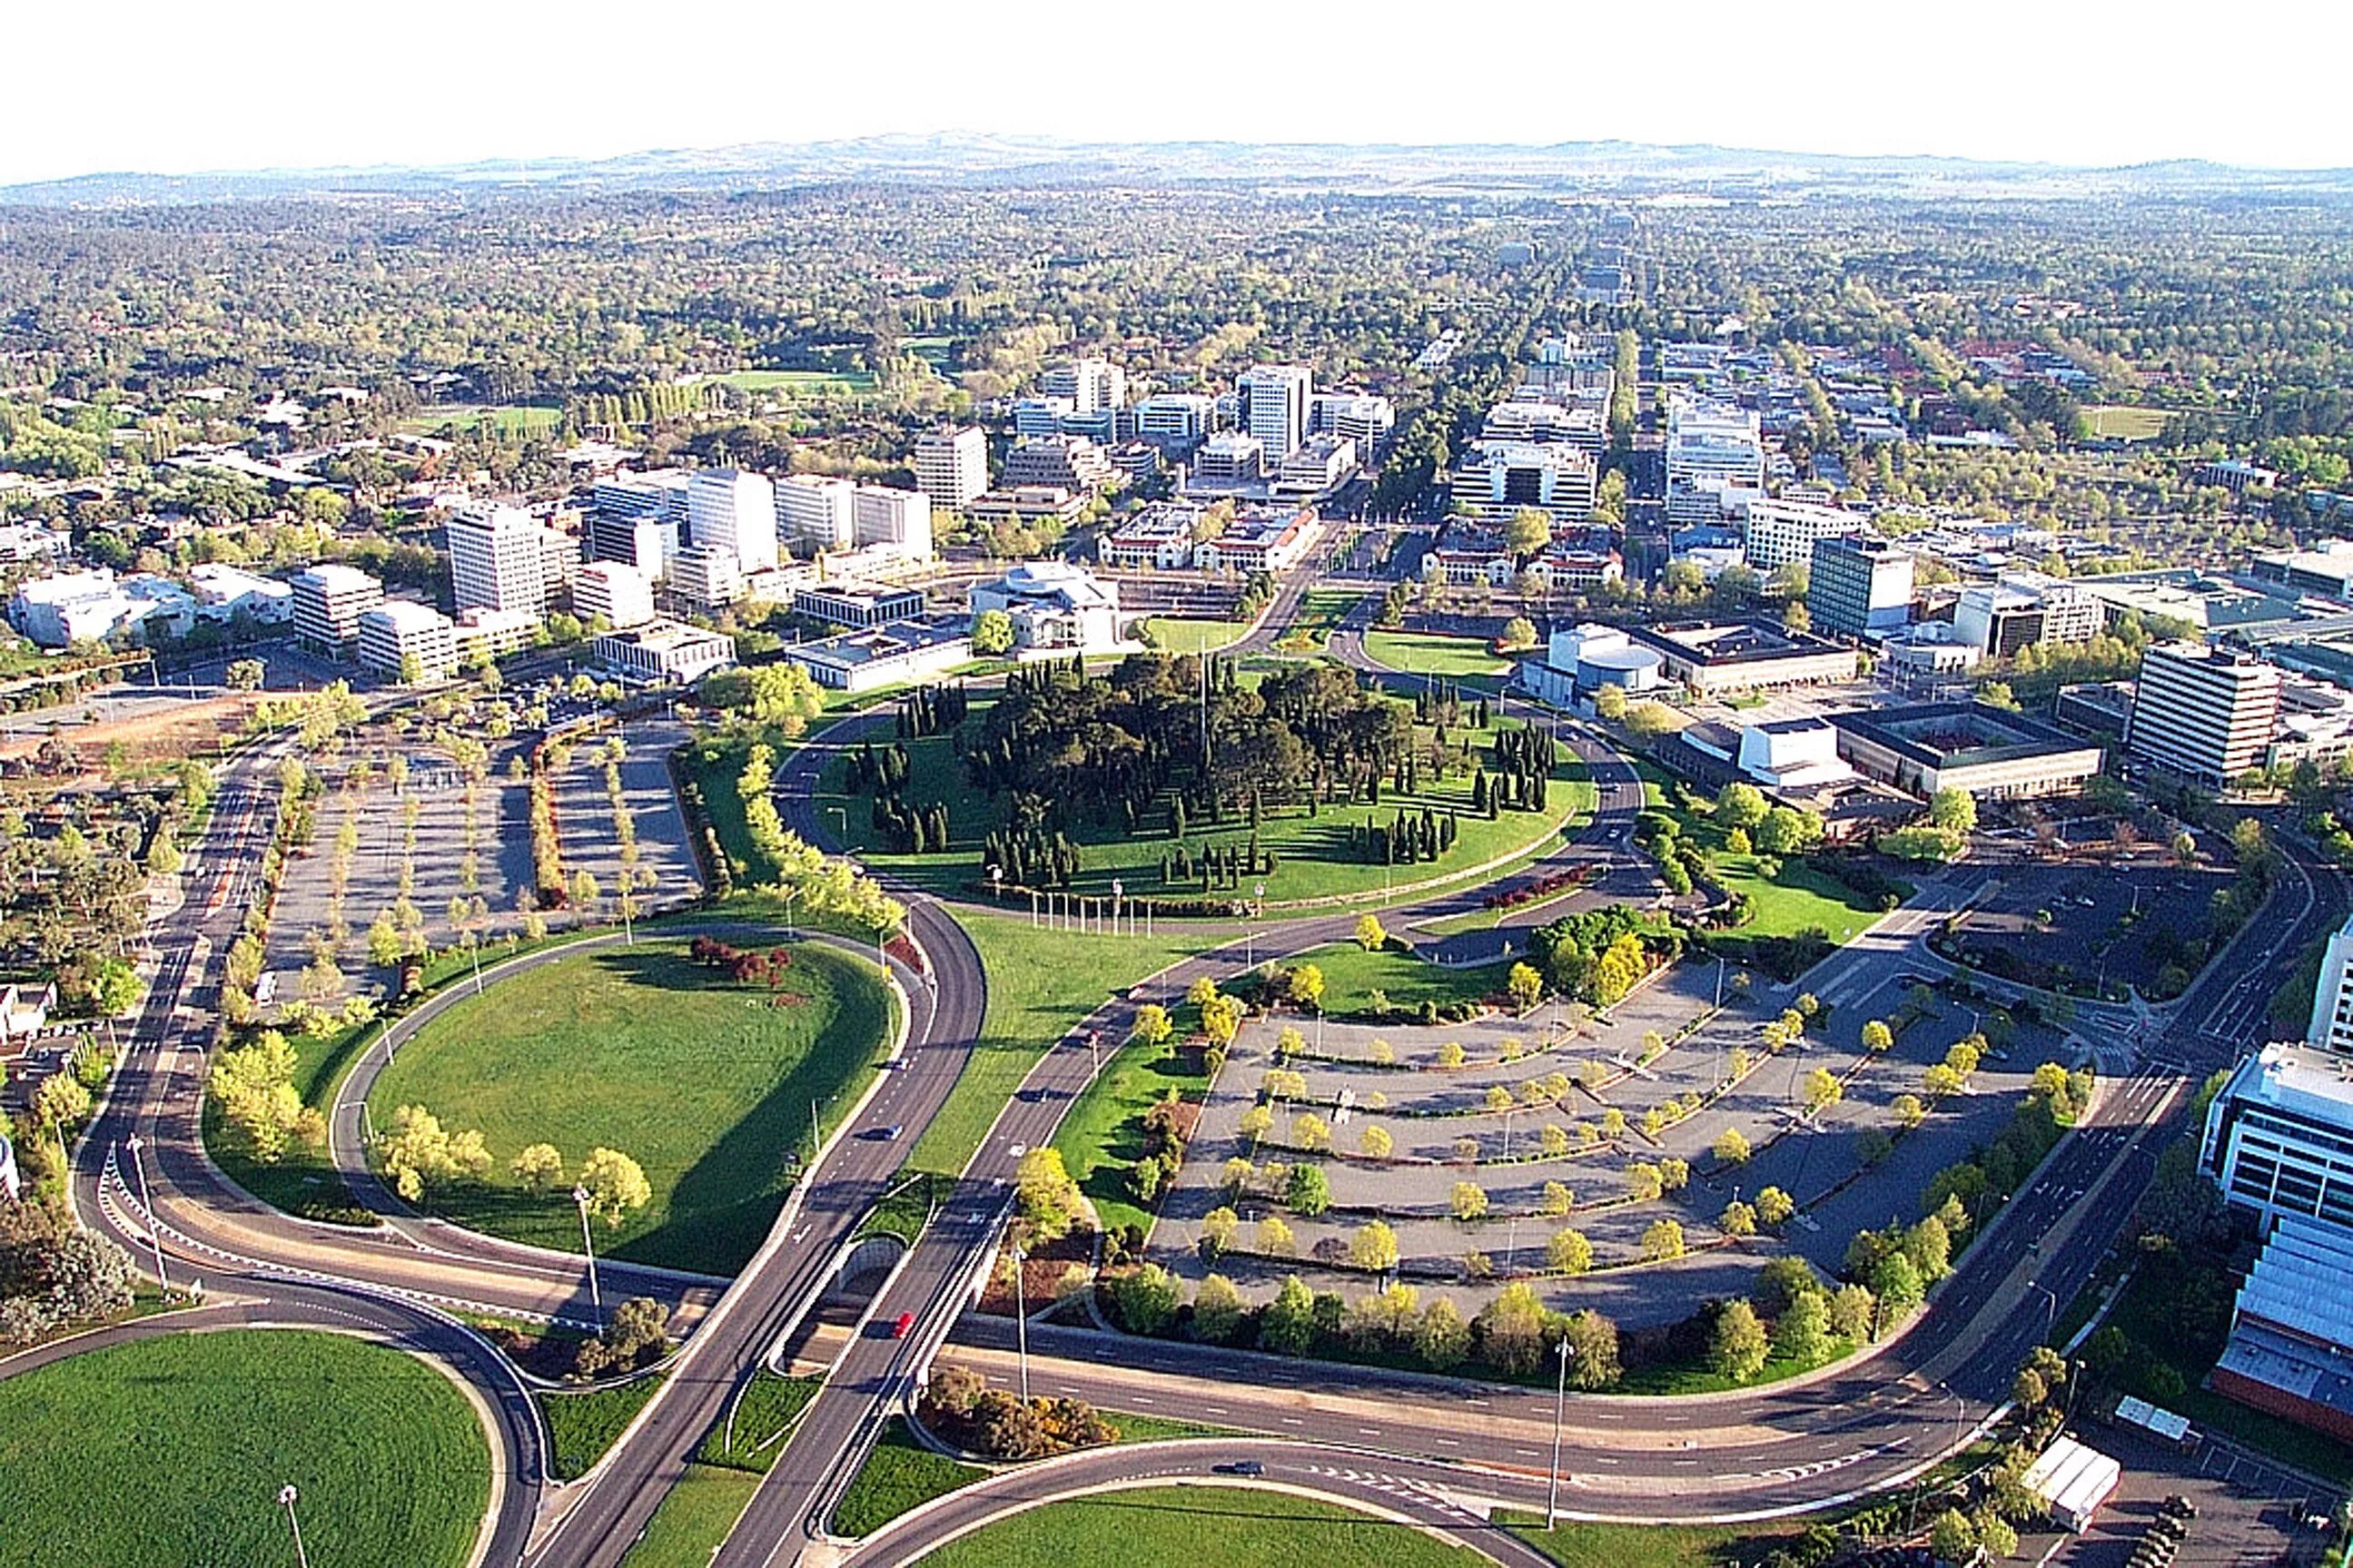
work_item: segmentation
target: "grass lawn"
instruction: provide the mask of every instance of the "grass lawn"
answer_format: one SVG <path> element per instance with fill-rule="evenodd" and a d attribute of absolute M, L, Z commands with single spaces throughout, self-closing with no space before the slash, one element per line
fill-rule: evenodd
<path fill-rule="evenodd" d="M 1104 1229 L 1134 1226 L 1148 1232 L 1154 1216 L 1134 1200 L 1128 1182 L 1129 1170 L 1145 1151 L 1144 1119 L 1151 1107 L 1172 1093 L 1195 1100 L 1206 1090 L 1207 1079 L 1189 1067 L 1198 1055 L 1173 1039 L 1155 1047 L 1137 1043 L 1119 1047 L 1105 1062 L 1102 1075 L 1077 1096 L 1052 1140 L 1071 1176 L 1092 1200 Z"/>
<path fill-rule="evenodd" d="M 467 430 L 486 420 L 501 435 L 541 435 L 552 433 L 562 422 L 563 411 L 560 407 L 528 405 L 434 405 L 402 421 L 403 427 L 412 433 L 430 435 L 449 425 Z"/>
<path fill-rule="evenodd" d="M 774 391 L 817 395 L 869 393 L 874 390 L 876 383 L 872 373 L 761 369 L 744 369 L 706 378 L 746 391 L 756 392 Z"/>
<path fill-rule="evenodd" d="M 660 1385 L 662 1374 L 652 1374 L 606 1387 L 573 1393 L 540 1391 L 533 1394 L 545 1417 L 551 1440 L 550 1468 L 555 1479 L 567 1481 L 584 1475 L 600 1459 Z"/>
<path fill-rule="evenodd" d="M 782 1447 L 781 1439 L 822 1386 L 822 1378 L 786 1378 L 765 1370 L 757 1372 L 735 1406 L 732 1445 L 728 1440 L 730 1426 L 724 1415 L 705 1437 L 696 1456 L 701 1463 L 760 1473 L 769 1470 Z"/>
<path fill-rule="evenodd" d="M 1496 683 L 1486 679 L 1509 674 L 1514 663 L 1493 653 L 1484 640 L 1460 637 L 1374 630 L 1365 633 L 1365 650 L 1374 660 L 1391 668 L 1414 674 L 1443 676 L 1476 682 L 1479 689 L 1493 691 Z"/>
<path fill-rule="evenodd" d="M 1270 903 L 1380 892 L 1383 888 L 1457 878 L 1480 866 L 1547 847 L 1591 812 L 1594 792 L 1583 763 L 1563 750 L 1556 762 L 1546 812 L 1504 811 L 1493 819 L 1472 810 L 1472 777 L 1422 778 L 1419 790 L 1406 795 L 1385 790 L 1379 806 L 1286 807 L 1268 812 L 1258 831 L 1261 845 L 1279 863 L 1264 879 Z M 828 828 L 846 831 L 845 847 L 870 864 L 885 867 L 944 895 L 983 887 L 982 845 L 1008 807 L 970 786 L 945 735 L 906 742 L 911 772 L 904 797 L 912 804 L 944 803 L 948 807 L 952 842 L 947 852 L 916 856 L 887 851 L 872 824 L 871 795 L 846 794 L 849 755 L 832 761 L 820 783 L 818 812 Z M 1163 858 L 1174 849 L 1165 805 L 1155 805 L 1133 837 L 1118 826 L 1074 821 L 1067 830 L 1083 855 L 1072 890 L 1089 897 L 1108 897 L 1116 878 L 1130 898 L 1247 898 L 1259 879 L 1245 879 L 1242 890 L 1206 894 L 1198 879 L 1162 883 Z M 1437 862 L 1387 868 L 1364 858 L 1349 841 L 1349 829 L 1367 820 L 1388 824 L 1400 807 L 1414 814 L 1425 807 L 1457 817 L 1457 842 Z M 722 815 L 715 824 L 730 858 L 747 858 L 750 846 L 723 814 L 735 774 L 723 764 L 712 764 L 703 793 Z M 1244 850 L 1252 833 L 1246 820 L 1237 816 L 1219 825 L 1189 821 L 1184 841 L 1196 854 L 1208 843 Z M 1482 762 L 1490 735 L 1472 731 L 1451 733 L 1450 739 L 1468 739 Z M 986 696 L 974 700 L 974 725 L 987 703 Z"/>
<path fill-rule="evenodd" d="M 1547 1531 L 1540 1518 L 1506 1512 L 1496 1516 L 1516 1536 L 1566 1568 L 1715 1568 L 1758 1561 L 1794 1534 L 1767 1527 L 1747 1530 L 1705 1526 L 1641 1525 L 1563 1522 Z"/>
<path fill-rule="evenodd" d="M 376 1128 L 385 1128 L 397 1106 L 422 1103 L 451 1128 L 480 1128 L 497 1163 L 489 1181 L 428 1193 L 427 1207 L 465 1226 L 547 1247 L 578 1249 L 578 1220 L 567 1191 L 531 1196 L 508 1175 L 507 1163 L 528 1143 L 550 1142 L 575 1166 L 593 1146 L 617 1148 L 640 1162 L 652 1191 L 651 1202 L 598 1237 L 599 1253 L 635 1261 L 731 1275 L 756 1248 L 782 1204 L 791 1156 L 807 1147 L 809 1103 L 836 1097 L 834 1113 L 856 1097 L 891 1029 L 893 1004 L 870 963 L 807 942 L 797 945 L 782 994 L 803 999 L 786 1008 L 688 960 L 683 940 L 644 940 L 635 948 L 568 955 L 458 1002 L 420 1031 L 380 1078 L 369 1106 Z"/>
<path fill-rule="evenodd" d="M 984 1477 L 987 1472 L 934 1453 L 918 1443 L 908 1432 L 903 1417 L 892 1416 L 885 1423 L 874 1447 L 841 1498 L 830 1524 L 834 1533 L 854 1538 L 863 1536 L 924 1502 Z M 936 1555 L 927 1561 L 936 1563 L 942 1560 Z"/>
<path fill-rule="evenodd" d="M 1634 1395 L 1680 1395 L 1753 1389 L 1806 1373 L 1851 1352 L 1855 1348 L 1852 1342 L 1835 1338 L 1822 1358 L 1810 1361 L 1776 1355 L 1769 1359 L 1763 1370 L 1745 1383 L 1737 1383 L 1714 1371 L 1704 1360 L 1684 1363 L 1664 1362 L 1629 1369 L 1612 1394 Z"/>
<path fill-rule="evenodd" d="M 759 1476 L 746 1471 L 691 1463 L 682 1478 L 663 1498 L 644 1533 L 624 1557 L 625 1568 L 706 1568 L 759 1485 Z"/>
<path fill-rule="evenodd" d="M 203 1129 L 207 1149 L 223 1172 L 259 1199 L 289 1213 L 320 1218 L 332 1217 L 335 1211 L 356 1210 L 356 1200 L 322 1146 L 313 1149 L 294 1142 L 274 1164 L 252 1159 L 227 1131 L 216 1105 L 207 1097 L 203 1114 Z M 371 1023 L 322 1037 L 293 1033 L 288 1037 L 297 1054 L 293 1086 L 304 1103 L 326 1114 L 332 1097 L 362 1049 L 375 1037 L 382 1025 Z"/>
<path fill-rule="evenodd" d="M 1732 935 L 1788 936 L 1814 926 L 1825 930 L 1834 943 L 1843 944 L 1883 916 L 1878 906 L 1792 858 L 1783 861 L 1779 875 L 1769 881 L 1758 873 L 1758 856 L 1725 852 L 1725 836 L 1705 808 L 1687 809 L 1677 805 L 1673 778 L 1649 763 L 1638 762 L 1649 805 L 1676 817 L 1683 837 L 1709 852 L 1716 879 L 1729 890 L 1747 895 L 1753 917 Z"/>
<path fill-rule="evenodd" d="M 0 1382 L 0 1489 L 8 1499 L 6 1526 L 0 1529 L 0 1566 L 35 1568 L 68 1563 L 132 1568 L 290 1562 L 280 1487 L 297 1486 L 304 1542 L 317 1563 L 466 1564 L 489 1498 L 490 1454 L 479 1420 L 468 1402 L 439 1371 L 400 1352 L 329 1332 L 244 1330 L 174 1335 L 84 1353 Z"/>
<path fill-rule="evenodd" d="M 1247 621 L 1153 617 L 1145 623 L 1154 647 L 1176 655 L 1190 655 L 1219 648 L 1241 638 L 1250 632 L 1250 625 Z"/>
<path fill-rule="evenodd" d="M 984 963 L 989 992 L 980 1040 L 945 1104 L 912 1149 L 907 1163 L 913 1169 L 949 1175 L 960 1174 L 1006 1102 L 1041 1054 L 1109 996 L 1209 943 L 1183 931 L 1158 937 L 1089 936 L 1030 926 L 1026 919 L 956 910 L 956 917 L 975 943 Z"/>
<path fill-rule="evenodd" d="M 2168 416 L 2165 410 L 2126 405 L 2097 405 L 2084 407 L 2082 411 L 2090 423 L 2093 435 L 2100 438 L 2136 441 L 2154 439 L 2162 434 Z"/>
<path fill-rule="evenodd" d="M 1284 635 L 1295 636 L 1319 649 L 1327 644 L 1331 633 L 1365 595 L 1364 589 L 1311 588 L 1303 595 L 1296 611 Z"/>
<path fill-rule="evenodd" d="M 1123 1490 L 1037 1507 L 952 1542 L 925 1557 L 926 1568 L 1064 1568 L 1065 1564 L 1122 1562 L 1145 1563 L 1248 1563 L 1254 1568 L 1324 1568 L 1335 1562 L 1377 1562 L 1388 1568 L 1473 1568 L 1491 1560 L 1474 1551 L 1438 1541 L 1412 1528 L 1317 1500 L 1258 1489 L 1210 1486 L 1169 1486 Z"/>
<path fill-rule="evenodd" d="M 1502 988 L 1508 969 L 1493 964 L 1464 969 L 1444 968 L 1393 946 L 1369 953 L 1352 942 L 1322 946 L 1299 956 L 1298 963 L 1313 963 L 1323 972 L 1325 986 L 1324 1005 L 1335 1015 L 1370 1005 L 1374 990 L 1381 991 L 1392 1005 L 1416 1005 L 1426 1000 L 1440 1003 L 1479 1000 Z"/>

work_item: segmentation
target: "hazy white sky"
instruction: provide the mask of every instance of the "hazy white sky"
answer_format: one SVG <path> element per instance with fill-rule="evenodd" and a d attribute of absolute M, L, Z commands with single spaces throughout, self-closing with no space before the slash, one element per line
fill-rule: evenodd
<path fill-rule="evenodd" d="M 1030 0 L 1016 6 L 919 0 L 711 0 L 683 5 L 410 0 L 383 5 L 301 0 L 116 0 L 16 6 L 7 26 L 9 135 L 0 152 L 0 182 L 112 170 L 170 172 L 353 163 L 434 163 L 946 130 L 990 131 L 1072 138 L 1546 142 L 1604 138 L 1857 153 L 1927 153 L 2095 164 L 2183 156 L 2283 166 L 2353 165 L 2353 123 L 2330 79 L 2353 40 L 2353 7 L 2341 0 L 2242 0 L 2219 11 L 2168 0 L 1983 0 L 1947 6 L 1893 0 L 1492 0 L 1468 5 Z"/>

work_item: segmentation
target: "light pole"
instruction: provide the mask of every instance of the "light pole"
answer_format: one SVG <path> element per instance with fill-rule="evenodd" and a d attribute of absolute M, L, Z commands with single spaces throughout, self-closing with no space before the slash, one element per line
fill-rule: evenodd
<path fill-rule="evenodd" d="M 572 1194 L 579 1213 L 587 1260 L 589 1283 L 597 1333 L 601 1337 L 604 1326 L 601 1304 L 601 1297 L 589 1214 L 590 1195 L 585 1185 L 575 1185 Z"/>
<path fill-rule="evenodd" d="M 1574 1350 L 1565 1333 L 1557 1345 L 1558 1365 L 1552 1453 L 1547 1498 L 1546 1526 L 1548 1531 L 1556 1527 L 1565 1404 L 1566 1375 Z"/>
<path fill-rule="evenodd" d="M 298 1489 L 290 1482 L 283 1485 L 277 1495 L 277 1500 L 286 1512 L 300 1568 L 310 1568 L 296 1513 L 296 1505 L 299 1496 Z"/>
<path fill-rule="evenodd" d="M 1026 1251 L 1018 1239 L 1014 1244 L 1012 1256 L 1015 1263 L 1015 1288 L 1017 1299 L 1017 1334 L 1018 1377 L 1020 1398 L 1026 1407 L 1030 1398 L 1027 1357 L 1026 1301 L 1024 1279 Z"/>
<path fill-rule="evenodd" d="M 1001 903 L 1001 893 L 1003 875 L 1002 866 L 992 863 L 987 868 L 987 873 L 991 884 L 993 900 Z"/>
<path fill-rule="evenodd" d="M 1122 879 L 1114 878 L 1111 883 L 1112 900 L 1111 918 L 1112 934 L 1118 934 L 1124 897 L 1124 882 Z"/>
<path fill-rule="evenodd" d="M 159 1289 L 168 1294 L 169 1289 L 160 1236 L 160 1228 L 153 1210 L 142 1159 L 142 1139 L 135 1132 L 126 1141 L 138 1183 L 142 1207 L 145 1212 Z"/>
<path fill-rule="evenodd" d="M 786 889 L 784 892 L 785 913 L 788 940 L 797 940 L 797 933 L 792 922 L 792 904 L 802 889 L 801 885 L 796 884 Z"/>
<path fill-rule="evenodd" d="M 2054 1328 L 2057 1301 L 2055 1291 L 2036 1280 L 2031 1279 L 2026 1282 L 2029 1289 L 2043 1294 L 2047 1298 L 2049 1304 L 2046 1314 L 2046 1339 Z"/>
<path fill-rule="evenodd" d="M 1090 1029 L 1087 1037 L 1092 1058 L 1091 1080 L 1100 1077 L 1100 1029 Z"/>

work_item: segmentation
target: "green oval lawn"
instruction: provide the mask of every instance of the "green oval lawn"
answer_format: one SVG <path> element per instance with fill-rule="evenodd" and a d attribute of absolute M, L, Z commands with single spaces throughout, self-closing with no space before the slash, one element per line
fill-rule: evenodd
<path fill-rule="evenodd" d="M 429 1021 L 377 1080 L 368 1104 L 379 1129 L 402 1104 L 424 1104 L 449 1129 L 479 1128 L 496 1163 L 491 1181 L 428 1192 L 425 1206 L 459 1224 L 528 1243 L 577 1252 L 582 1237 L 568 1186 L 533 1196 L 512 1177 L 507 1164 L 522 1147 L 544 1141 L 562 1152 L 568 1173 L 594 1146 L 617 1148 L 640 1162 L 652 1191 L 651 1201 L 617 1227 L 597 1226 L 599 1256 L 729 1276 L 756 1250 L 783 1203 L 790 1157 L 807 1149 L 810 1100 L 856 1094 L 879 1062 L 895 1005 L 873 964 L 814 942 L 789 943 L 793 960 L 779 986 L 741 985 L 688 959 L 686 942 L 642 940 L 636 946 L 575 954 L 498 981 Z"/>
<path fill-rule="evenodd" d="M 1071 1563 L 1248 1563 L 1253 1568 L 1330 1568 L 1335 1563 L 1378 1563 L 1385 1568 L 1480 1568 L 1491 1560 L 1465 1547 L 1449 1545 L 1413 1529 L 1322 1501 L 1264 1489 L 1208 1486 L 1171 1486 L 1115 1491 L 1032 1509 L 950 1542 L 919 1560 L 924 1568 L 1068 1568 Z"/>
<path fill-rule="evenodd" d="M 234 1568 L 293 1561 L 286 1518 L 276 1500 L 280 1486 L 294 1483 L 305 1546 L 314 1564 L 401 1563 L 406 1568 L 458 1568 L 468 1561 L 489 1500 L 490 1453 L 476 1411 L 439 1371 L 406 1353 L 329 1332 L 248 1330 L 172 1335 L 73 1356 L 0 1383 L 0 1568 L 47 1568 L 63 1563 L 120 1568 Z"/>

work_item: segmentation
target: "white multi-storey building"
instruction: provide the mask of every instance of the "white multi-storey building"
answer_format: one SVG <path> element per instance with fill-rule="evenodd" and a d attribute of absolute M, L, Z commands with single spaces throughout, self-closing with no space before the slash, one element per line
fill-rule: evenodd
<path fill-rule="evenodd" d="M 1369 458 L 1390 435 L 1396 423 L 1395 406 L 1388 398 L 1363 393 L 1345 392 L 1316 395 L 1311 400 L 1309 435 L 1333 434 L 1354 442 L 1359 454 Z"/>
<path fill-rule="evenodd" d="M 457 667 L 457 642 L 452 622 L 429 605 L 405 600 L 385 600 L 358 616 L 356 647 L 357 663 L 385 679 L 414 683 L 446 679 Z"/>
<path fill-rule="evenodd" d="M 1003 472 L 1006 486 L 1052 486 L 1073 491 L 1094 491 L 1111 483 L 1118 474 L 1103 448 L 1082 436 L 1058 436 L 1018 441 L 1008 455 Z"/>
<path fill-rule="evenodd" d="M 1064 363 L 1048 368 L 1040 377 L 1039 389 L 1047 398 L 1069 398 L 1074 414 L 1087 415 L 1124 406 L 1126 398 L 1124 369 L 1105 360 L 1090 357 Z"/>
<path fill-rule="evenodd" d="M 2253 766 L 2271 739 L 2277 721 L 2281 694 L 2280 671 L 2253 654 L 2200 644 L 2171 643 L 2146 648 L 2126 736 L 2126 751 L 2137 758 L 2213 786 L 2222 784 Z"/>
<path fill-rule="evenodd" d="M 1760 573 L 1768 574 L 1791 565 L 1810 563 L 1816 542 L 1850 534 L 1865 525 L 1867 520 L 1855 512 L 1800 501 L 1758 497 L 1746 500 L 1745 543 L 1746 563 Z"/>
<path fill-rule="evenodd" d="M 349 658 L 357 641 L 361 616 L 385 600 L 382 583 L 365 573 L 340 563 L 329 563 L 311 566 L 291 578 L 293 599 L 292 620 L 298 642 L 332 658 Z"/>
<path fill-rule="evenodd" d="M 672 620 L 656 620 L 643 625 L 602 635 L 591 641 L 591 655 L 601 666 L 635 685 L 691 685 L 706 674 L 734 663 L 735 647 L 733 637 Z"/>
<path fill-rule="evenodd" d="M 1469 516 L 1489 521 L 1504 521 L 1524 507 L 1540 509 L 1560 522 L 1583 522 L 1590 516 L 1597 492 L 1596 465 L 1588 455 L 1562 444 L 1475 441 L 1451 480 L 1453 496 Z"/>
<path fill-rule="evenodd" d="M 1756 412 L 1681 393 L 1670 400 L 1664 456 L 1669 520 L 1677 522 L 1714 521 L 1722 512 L 1721 494 L 1727 490 L 1762 490 L 1766 466 L 1758 416 Z"/>
<path fill-rule="evenodd" d="M 1492 407 L 1482 426 L 1482 439 L 1562 443 L 1581 451 L 1599 461 L 1606 445 L 1606 418 L 1602 412 L 1577 401 L 1543 395 L 1536 389 L 1524 388 L 1509 399 Z"/>
<path fill-rule="evenodd" d="M 1063 421 L 1076 414 L 1075 401 L 1069 397 L 1037 396 L 1016 400 L 1012 412 L 1015 435 L 1021 439 L 1060 434 Z"/>
<path fill-rule="evenodd" d="M 1241 426 L 1262 444 L 1270 463 L 1277 465 L 1301 446 L 1306 437 L 1313 394 L 1312 370 L 1304 365 L 1261 365 L 1247 370 L 1237 381 Z"/>
<path fill-rule="evenodd" d="M 778 536 L 775 488 L 764 475 L 737 469 L 701 469 L 692 473 L 688 490 L 689 532 L 696 547 L 728 549 L 735 557 L 741 571 L 748 573 L 774 568 L 778 563 Z"/>
<path fill-rule="evenodd" d="M 1993 660 L 2010 658 L 2030 645 L 2086 642 L 2099 634 L 2105 625 L 2105 608 L 2103 602 L 2076 584 L 2039 573 L 2006 573 L 1991 584 L 1976 584 L 1963 590 L 1956 601 L 1953 616 L 1954 635 Z"/>
<path fill-rule="evenodd" d="M 687 521 L 688 469 L 671 469 L 642 474 L 617 474 L 593 486 L 585 526 L 586 555 L 592 560 L 624 562 L 635 566 L 654 582 L 666 574 L 668 559 L 681 546 Z"/>
<path fill-rule="evenodd" d="M 695 545 L 681 550 L 672 563 L 669 586 L 681 600 L 700 610 L 712 610 L 733 604 L 744 595 L 743 572 L 733 552 L 724 548 Z"/>
<path fill-rule="evenodd" d="M 956 511 L 989 489 L 987 438 L 976 425 L 958 428 L 927 433 L 917 440 L 913 458 L 917 488 L 934 507 Z"/>
<path fill-rule="evenodd" d="M 2353 917 L 2329 939 L 2325 950 L 2306 1042 L 2309 1047 L 2353 1059 Z"/>
<path fill-rule="evenodd" d="M 543 616 L 547 601 L 545 529 L 525 512 L 509 505 L 469 504 L 454 511 L 444 529 L 450 559 L 453 601 L 458 609 L 477 608 L 520 611 Z"/>
<path fill-rule="evenodd" d="M 597 563 L 584 567 L 575 574 L 572 586 L 574 611 L 584 619 L 599 617 L 610 627 L 624 628 L 651 621 L 655 614 L 652 585 L 636 568 L 622 563 Z"/>
<path fill-rule="evenodd" d="M 871 485 L 856 487 L 853 500 L 853 542 L 860 548 L 883 546 L 903 558 L 915 561 L 929 560 L 934 551 L 930 500 L 920 492 Z"/>
<path fill-rule="evenodd" d="M 792 475 L 776 487 L 779 522 L 797 547 L 816 552 L 850 548 L 855 543 L 855 482 L 846 479 L 817 475 Z"/>

